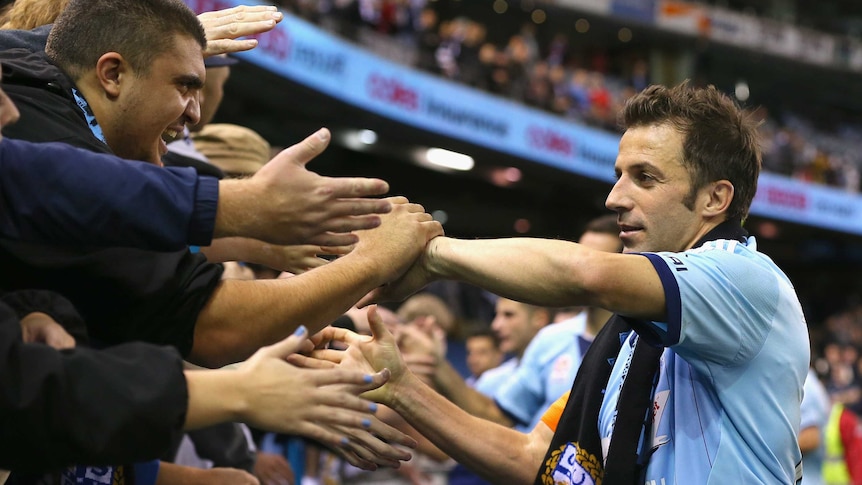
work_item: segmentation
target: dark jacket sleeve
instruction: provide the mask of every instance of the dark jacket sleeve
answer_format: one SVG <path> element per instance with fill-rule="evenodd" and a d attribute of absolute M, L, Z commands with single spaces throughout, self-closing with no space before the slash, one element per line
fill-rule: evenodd
<path fill-rule="evenodd" d="M 6 138 L 0 144 L 0 217 L 0 233 L 4 238 L 35 242 L 49 242 L 145 248 L 159 250 L 179 250 L 188 244 L 209 245 L 213 234 L 218 196 L 218 180 L 211 177 L 200 177 L 190 168 L 163 168 L 139 162 L 126 161 L 108 154 L 99 154 L 57 143 L 34 143 Z"/>
<path fill-rule="evenodd" d="M 0 402 L 0 427 L 4 435 L 0 443 L 0 467 L 24 472 L 59 468 L 77 463 L 97 465 L 142 461 L 160 456 L 181 431 L 188 404 L 188 395 L 180 357 L 174 349 L 143 344 L 128 344 L 100 351 L 81 348 L 67 351 L 57 351 L 42 344 L 25 344 L 21 341 L 20 324 L 13 310 L 5 304 L 0 304 Z"/>
<path fill-rule="evenodd" d="M 159 345 L 173 345 L 185 356 L 191 351 L 197 317 L 221 281 L 222 265 L 207 263 L 205 256 L 184 250 L 175 252 L 157 252 L 126 248 L 60 247 L 0 239 L 0 287 L 8 291 L 36 288 L 58 292 L 71 301 L 86 323 L 93 346 L 99 347 L 133 341 L 142 341 Z"/>

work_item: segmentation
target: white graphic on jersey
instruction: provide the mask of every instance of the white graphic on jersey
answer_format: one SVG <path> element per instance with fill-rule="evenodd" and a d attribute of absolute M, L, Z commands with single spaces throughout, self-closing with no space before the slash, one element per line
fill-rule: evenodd
<path fill-rule="evenodd" d="M 550 376 L 550 380 L 554 381 L 563 380 L 570 380 L 569 373 L 573 365 L 573 358 L 569 355 L 562 355 L 554 361 L 554 362 Z"/>
<path fill-rule="evenodd" d="M 668 400 L 670 391 L 668 390 L 658 392 L 655 394 L 653 412 L 653 426 L 652 447 L 654 448 L 668 443 L 670 440 L 667 435 L 658 436 L 661 421 L 666 409 L 666 404 Z"/>

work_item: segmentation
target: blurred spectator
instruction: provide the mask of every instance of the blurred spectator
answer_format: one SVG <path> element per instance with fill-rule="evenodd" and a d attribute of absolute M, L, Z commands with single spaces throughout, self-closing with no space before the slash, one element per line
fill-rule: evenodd
<path fill-rule="evenodd" d="M 569 46 L 568 37 L 563 33 L 557 33 L 554 37 L 549 46 L 548 53 L 546 59 L 549 65 L 554 66 L 563 65 L 566 61 Z"/>
<path fill-rule="evenodd" d="M 530 70 L 524 94 L 524 101 L 526 104 L 542 110 L 550 110 L 551 106 L 552 87 L 549 78 L 549 70 L 548 63 L 544 61 L 539 61 L 534 64 Z"/>
<path fill-rule="evenodd" d="M 643 59 L 637 59 L 632 66 L 628 85 L 638 92 L 644 89 L 650 85 L 649 68 L 647 62 Z"/>
<path fill-rule="evenodd" d="M 438 30 L 438 16 L 435 10 L 431 8 L 424 8 L 421 13 L 416 29 L 416 47 L 418 52 L 417 59 L 417 67 L 423 70 L 438 73 L 435 55 L 436 51 L 440 44 L 440 36 Z"/>
<path fill-rule="evenodd" d="M 458 62 L 460 66 L 460 80 L 465 84 L 482 89 L 487 89 L 484 73 L 481 63 L 480 54 L 480 50 L 485 41 L 487 32 L 485 27 L 479 23 L 471 22 L 465 26 L 465 33 L 464 40 L 461 46 Z"/>
<path fill-rule="evenodd" d="M 802 402 L 800 407 L 801 421 L 798 438 L 800 449 L 803 455 L 803 474 L 802 485 L 824 485 L 823 476 L 823 463 L 825 456 L 825 434 L 832 405 L 826 390 L 813 369 L 809 369 L 804 385 Z"/>
<path fill-rule="evenodd" d="M 461 47 L 466 31 L 465 25 L 460 20 L 451 20 L 440 23 L 440 42 L 435 52 L 435 58 L 438 72 L 445 77 L 454 80 L 458 78 L 460 72 L 459 59 L 461 52 Z"/>
<path fill-rule="evenodd" d="M 471 332 L 466 338 L 467 360 L 467 365 L 471 374 L 466 380 L 468 385 L 473 386 L 477 379 L 486 371 L 499 366 L 503 362 L 504 354 L 500 349 L 499 339 L 495 333 L 489 328 L 478 328 Z"/>

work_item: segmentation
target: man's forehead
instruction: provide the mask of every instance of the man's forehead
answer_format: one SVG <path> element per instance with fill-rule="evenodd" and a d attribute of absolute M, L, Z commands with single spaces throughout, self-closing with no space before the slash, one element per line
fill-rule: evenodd
<path fill-rule="evenodd" d="M 500 297 L 497 301 L 496 306 L 497 310 L 500 311 L 506 310 L 507 311 L 513 311 L 520 307 L 524 306 L 519 302 Z"/>
<path fill-rule="evenodd" d="M 184 75 L 195 76 L 202 80 L 205 80 L 206 70 L 204 62 L 203 49 L 194 38 L 182 35 L 176 35 L 172 43 L 168 49 L 154 56 L 153 63 L 159 65 L 164 68 L 169 68 L 172 75 Z"/>
<path fill-rule="evenodd" d="M 623 135 L 620 141 L 619 151 L 615 163 L 615 170 L 620 171 L 633 168 L 645 168 L 666 169 L 675 166 L 684 167 L 683 160 L 683 154 L 682 135 L 674 129 L 665 125 L 654 125 L 650 126 L 630 128 Z"/>

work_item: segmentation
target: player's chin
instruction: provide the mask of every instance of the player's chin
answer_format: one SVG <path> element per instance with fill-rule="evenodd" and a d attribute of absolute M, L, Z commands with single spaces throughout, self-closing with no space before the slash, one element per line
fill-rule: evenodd
<path fill-rule="evenodd" d="M 646 235 L 643 230 L 629 230 L 620 232 L 620 239 L 623 244 L 624 250 L 622 251 L 628 253 L 633 252 L 645 251 L 646 243 Z"/>

